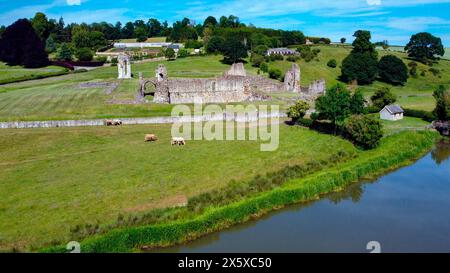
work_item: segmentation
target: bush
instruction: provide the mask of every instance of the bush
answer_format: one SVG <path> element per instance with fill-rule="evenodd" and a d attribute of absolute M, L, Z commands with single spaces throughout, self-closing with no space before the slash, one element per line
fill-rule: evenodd
<path fill-rule="evenodd" d="M 284 56 L 280 54 L 273 54 L 269 56 L 269 60 L 272 62 L 277 61 L 277 60 L 282 61 L 284 60 Z"/>
<path fill-rule="evenodd" d="M 299 100 L 293 106 L 289 107 L 289 108 L 287 112 L 287 116 L 293 120 L 294 121 L 296 121 L 304 117 L 310 108 L 309 104 L 305 101 Z"/>
<path fill-rule="evenodd" d="M 372 104 L 380 110 L 386 106 L 395 103 L 397 99 L 395 94 L 393 94 L 389 88 L 385 87 L 378 89 L 371 98 Z"/>
<path fill-rule="evenodd" d="M 353 141 L 357 145 L 365 149 L 372 149 L 378 146 L 383 135 L 382 132 L 382 125 L 380 121 L 370 116 L 360 115 L 354 115 L 349 118 L 345 123 L 344 130 L 346 137 Z"/>
<path fill-rule="evenodd" d="M 269 48 L 265 45 L 260 45 L 256 46 L 253 50 L 253 54 L 254 53 L 261 55 L 265 55 L 267 52 Z"/>
<path fill-rule="evenodd" d="M 105 56 L 97 56 L 96 58 L 95 56 L 95 61 L 99 62 L 103 62 L 103 63 L 107 62 L 107 57 Z"/>
<path fill-rule="evenodd" d="M 300 58 L 297 56 L 288 56 L 286 59 L 287 61 L 292 62 L 297 62 Z"/>
<path fill-rule="evenodd" d="M 93 52 L 88 48 L 81 48 L 76 51 L 75 55 L 79 61 L 92 61 L 93 57 Z"/>
<path fill-rule="evenodd" d="M 188 40 L 185 44 L 185 48 L 199 49 L 199 48 L 203 47 L 203 42 L 196 40 Z"/>
<path fill-rule="evenodd" d="M 430 112 L 422 110 L 408 109 L 404 109 L 404 115 L 410 117 L 420 118 L 425 121 L 430 122 L 434 121 L 436 117 L 435 116 L 432 112 Z"/>
<path fill-rule="evenodd" d="M 170 60 L 172 60 L 176 58 L 176 54 L 174 49 L 170 48 L 167 48 L 164 53 L 165 57 Z"/>
<path fill-rule="evenodd" d="M 264 63 L 265 60 L 263 56 L 261 55 L 256 54 L 252 54 L 251 58 L 251 62 L 253 67 L 260 67 L 262 63 Z"/>
<path fill-rule="evenodd" d="M 269 68 L 268 67 L 267 63 L 263 62 L 262 64 L 261 62 L 260 69 L 261 71 L 265 73 L 268 73 Z"/>
<path fill-rule="evenodd" d="M 273 79 L 277 79 L 280 80 L 282 75 L 282 74 L 281 70 L 277 69 L 272 69 L 274 68 L 270 69 L 268 73 L 269 73 L 269 77 Z"/>
<path fill-rule="evenodd" d="M 190 55 L 188 51 L 185 49 L 180 49 L 177 56 L 180 58 L 184 58 L 189 56 Z"/>
<path fill-rule="evenodd" d="M 331 68 L 336 68 L 337 66 L 337 61 L 334 59 L 332 59 L 328 61 L 327 66 Z"/>
<path fill-rule="evenodd" d="M 403 85 L 407 81 L 408 77 L 408 71 L 406 66 L 401 59 L 393 55 L 386 55 L 388 56 L 383 56 L 379 62 L 378 67 L 379 75 L 382 80 L 389 83 L 396 85 Z"/>

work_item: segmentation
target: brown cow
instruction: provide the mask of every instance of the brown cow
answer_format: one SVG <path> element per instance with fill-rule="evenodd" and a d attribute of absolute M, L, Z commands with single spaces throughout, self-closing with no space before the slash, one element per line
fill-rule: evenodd
<path fill-rule="evenodd" d="M 112 120 L 104 120 L 104 125 L 107 126 L 113 126 L 114 125 L 114 121 Z"/>
<path fill-rule="evenodd" d="M 153 134 L 148 134 L 146 135 L 145 136 L 145 142 L 153 142 L 158 140 L 157 136 Z"/>

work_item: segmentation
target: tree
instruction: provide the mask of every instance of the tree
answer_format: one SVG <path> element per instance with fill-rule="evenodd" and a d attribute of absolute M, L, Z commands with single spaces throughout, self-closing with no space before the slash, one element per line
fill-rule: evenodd
<path fill-rule="evenodd" d="M 299 100 L 293 106 L 289 107 L 288 111 L 287 112 L 288 117 L 290 118 L 294 121 L 296 121 L 304 117 L 310 108 L 309 104 L 305 101 Z"/>
<path fill-rule="evenodd" d="M 251 57 L 251 62 L 253 67 L 260 67 L 260 66 L 265 60 L 263 56 L 258 54 L 252 54 Z"/>
<path fill-rule="evenodd" d="M 372 104 L 381 110 L 383 108 L 387 105 L 390 105 L 396 102 L 397 99 L 395 95 L 391 92 L 390 88 L 386 87 L 381 87 L 383 88 L 378 89 L 371 98 Z"/>
<path fill-rule="evenodd" d="M 269 68 L 266 62 L 262 62 L 264 63 L 261 63 L 260 68 L 261 71 L 265 73 L 268 73 L 269 69 Z"/>
<path fill-rule="evenodd" d="M 206 51 L 209 53 L 214 53 L 214 54 L 218 53 L 222 51 L 222 48 L 225 42 L 225 40 L 223 37 L 219 36 L 212 36 L 209 41 L 206 45 Z"/>
<path fill-rule="evenodd" d="M 436 58 L 435 56 L 443 56 L 445 52 L 440 38 L 434 36 L 429 33 L 425 32 L 421 32 L 412 36 L 409 43 L 406 45 L 405 50 L 408 54 L 408 56 L 417 60 L 425 63 Z"/>
<path fill-rule="evenodd" d="M 253 49 L 254 54 L 255 53 L 261 55 L 266 55 L 267 52 L 269 48 L 265 45 L 259 45 L 257 46 Z"/>
<path fill-rule="evenodd" d="M 331 68 L 336 68 L 337 66 L 337 61 L 334 59 L 332 59 L 328 61 L 327 66 Z"/>
<path fill-rule="evenodd" d="M 0 40 L 2 36 L 2 35 L 6 29 L 6 27 L 2 25 L 1 27 L 0 25 Z"/>
<path fill-rule="evenodd" d="M 171 48 L 167 48 L 164 52 L 165 57 L 170 60 L 171 60 L 175 59 L 176 55 L 175 50 Z"/>
<path fill-rule="evenodd" d="M 161 36 L 162 28 L 162 24 L 156 19 L 154 18 L 150 18 L 147 23 L 148 33 L 148 37 L 154 37 Z"/>
<path fill-rule="evenodd" d="M 383 135 L 382 130 L 382 126 L 381 122 L 373 117 L 369 116 L 359 115 L 352 115 L 345 123 L 344 130 L 347 137 L 351 140 L 357 145 L 365 149 L 372 149 L 378 146 Z"/>
<path fill-rule="evenodd" d="M 143 27 L 136 27 L 134 33 L 134 37 L 136 37 L 136 41 L 139 42 L 144 42 L 146 41 L 148 37 L 147 30 Z"/>
<path fill-rule="evenodd" d="M 72 52 L 71 50 L 66 43 L 62 43 L 62 44 L 58 52 L 57 58 L 60 60 L 68 61 L 72 60 Z"/>
<path fill-rule="evenodd" d="M 123 28 L 122 29 L 121 34 L 122 38 L 126 39 L 133 38 L 134 32 L 134 24 L 131 22 L 127 22 Z"/>
<path fill-rule="evenodd" d="M 31 19 L 31 23 L 36 32 L 42 41 L 45 41 L 48 37 L 50 33 L 50 24 L 45 14 L 41 12 L 39 12 L 35 14 L 35 16 Z"/>
<path fill-rule="evenodd" d="M 407 81 L 408 77 L 408 70 L 406 66 L 401 59 L 393 55 L 386 55 L 381 58 L 378 65 L 378 69 L 379 77 L 384 81 L 396 85 L 403 85 Z"/>
<path fill-rule="evenodd" d="M 281 80 L 282 74 L 281 70 L 275 68 L 271 68 L 270 70 L 269 68 L 268 74 L 269 72 L 269 77 L 273 79 L 276 79 Z"/>
<path fill-rule="evenodd" d="M 365 114 L 366 112 L 365 105 L 366 101 L 364 97 L 363 92 L 359 89 L 357 89 L 353 94 L 350 99 L 350 113 L 353 114 Z"/>
<path fill-rule="evenodd" d="M 318 112 L 319 116 L 332 122 L 334 127 L 334 131 L 336 134 L 337 125 L 345 120 L 351 113 L 350 105 L 351 95 L 348 89 L 342 84 L 338 84 L 327 90 L 326 94 L 316 99 L 316 109 Z"/>
<path fill-rule="evenodd" d="M 376 51 L 375 45 L 370 42 L 371 36 L 370 31 L 359 30 L 355 32 L 354 37 L 356 37 L 353 43 L 353 49 L 349 55 L 343 60 L 342 67 L 341 71 L 342 75 L 341 77 L 343 81 L 350 82 L 356 80 L 360 84 L 368 84 L 372 83 L 375 79 L 378 71 L 377 64 L 378 66 L 378 55 Z"/>
<path fill-rule="evenodd" d="M 208 16 L 205 20 L 203 24 L 203 26 L 204 28 L 209 27 L 215 27 L 218 23 L 215 17 L 211 16 Z"/>
<path fill-rule="evenodd" d="M 30 22 L 26 19 L 20 19 L 5 29 L 5 30 L 0 41 L 0 60 L 5 62 L 9 65 L 22 65 L 29 68 L 33 68 L 46 66 L 48 63 L 48 58 L 43 42 L 36 33 Z"/>
<path fill-rule="evenodd" d="M 55 52 L 57 48 L 56 45 L 55 41 L 53 37 L 53 35 L 51 35 L 47 38 L 46 42 L 45 47 L 46 52 L 50 53 Z"/>
<path fill-rule="evenodd" d="M 93 55 L 92 51 L 88 48 L 82 48 L 77 50 L 75 55 L 79 61 L 92 61 L 93 57 Z"/>
<path fill-rule="evenodd" d="M 188 56 L 190 55 L 188 51 L 189 50 L 187 50 L 183 48 L 179 50 L 178 54 L 177 54 L 179 58 L 189 57 Z"/>
<path fill-rule="evenodd" d="M 226 39 L 222 47 L 221 52 L 224 56 L 224 61 L 229 64 L 238 62 L 238 61 L 247 57 L 248 55 L 247 50 L 245 46 L 239 38 L 235 36 L 233 36 Z"/>
<path fill-rule="evenodd" d="M 341 44 L 344 44 L 346 41 L 346 37 L 345 39 L 344 37 L 340 39 Z"/>
<path fill-rule="evenodd" d="M 433 113 L 436 117 L 438 120 L 445 121 L 450 120 L 450 91 L 445 89 L 445 87 L 441 85 L 438 89 L 434 91 L 433 96 L 435 98 L 436 102 L 436 106 L 433 112 Z"/>

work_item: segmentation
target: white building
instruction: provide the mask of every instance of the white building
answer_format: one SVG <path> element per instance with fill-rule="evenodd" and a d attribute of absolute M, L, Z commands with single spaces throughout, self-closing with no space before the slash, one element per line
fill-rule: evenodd
<path fill-rule="evenodd" d="M 385 106 L 380 112 L 380 118 L 383 120 L 388 120 L 393 121 L 402 120 L 404 116 L 404 110 L 398 105 L 387 105 L 389 106 Z"/>
<path fill-rule="evenodd" d="M 266 54 L 269 56 L 272 55 L 276 54 L 285 56 L 288 55 L 293 55 L 297 54 L 297 51 L 293 49 L 283 48 L 272 48 L 268 50 Z"/>

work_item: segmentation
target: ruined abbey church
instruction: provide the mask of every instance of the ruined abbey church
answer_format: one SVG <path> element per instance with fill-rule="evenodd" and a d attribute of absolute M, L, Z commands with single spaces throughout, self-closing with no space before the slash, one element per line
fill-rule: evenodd
<path fill-rule="evenodd" d="M 166 67 L 161 63 L 156 70 L 156 77 L 152 79 L 144 79 L 141 72 L 139 78 L 140 86 L 138 92 L 137 99 L 142 101 L 148 95 L 153 95 L 155 103 L 181 104 L 186 103 L 222 103 L 239 102 L 263 100 L 270 98 L 270 93 L 283 92 L 294 92 L 299 94 L 302 99 L 308 100 L 312 100 L 325 93 L 325 80 L 319 80 L 312 83 L 307 87 L 300 86 L 301 73 L 298 64 L 293 64 L 292 68 L 286 73 L 284 82 L 275 81 L 261 76 L 257 76 L 247 75 L 243 63 L 236 63 L 226 72 L 222 76 L 211 79 L 207 79 L 175 78 L 169 79 Z M 154 85 L 154 91 L 145 91 L 149 85 Z"/>

